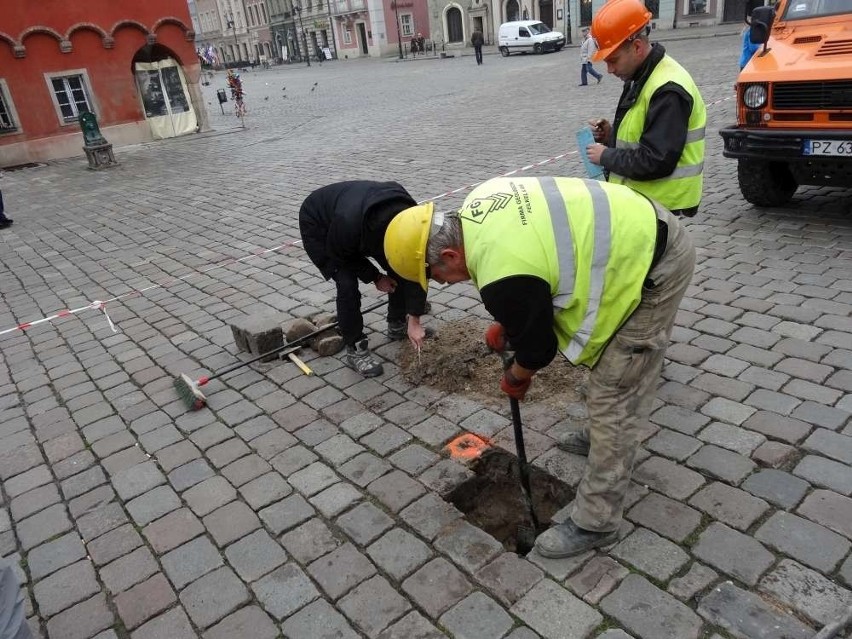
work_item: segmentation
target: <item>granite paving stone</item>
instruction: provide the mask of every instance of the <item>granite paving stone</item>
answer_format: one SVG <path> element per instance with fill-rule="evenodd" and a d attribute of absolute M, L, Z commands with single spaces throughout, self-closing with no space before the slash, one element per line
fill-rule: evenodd
<path fill-rule="evenodd" d="M 320 462 L 316 462 L 292 474 L 287 478 L 291 486 L 303 494 L 309 497 L 318 493 L 324 489 L 339 481 L 339 478 L 333 469 Z M 343 472 L 344 465 L 340 470 Z"/>
<path fill-rule="evenodd" d="M 601 602 L 601 609 L 615 619 L 633 634 L 642 639 L 698 639 L 703 626 L 701 619 L 689 608 L 639 575 L 632 574 L 625 578 L 616 590 Z M 647 614 L 652 609 L 654 614 Z"/>
<path fill-rule="evenodd" d="M 72 526 L 65 511 L 65 507 L 61 504 L 56 504 L 21 521 L 16 524 L 16 534 L 24 550 L 28 550 L 69 530 Z"/>
<path fill-rule="evenodd" d="M 365 546 L 369 544 L 394 525 L 394 520 L 377 507 L 370 503 L 362 503 L 342 515 L 336 520 L 336 524 L 358 545 Z"/>
<path fill-rule="evenodd" d="M 139 464 L 144 463 L 149 458 L 139 447 L 135 446 L 118 452 L 108 457 L 101 462 L 104 469 L 109 476 L 114 476 L 121 472 Z"/>
<path fill-rule="evenodd" d="M 755 585 L 758 579 L 774 562 L 774 556 L 753 538 L 738 532 L 722 524 L 713 522 L 700 536 L 692 551 L 695 556 L 719 570 L 734 577 L 751 586 Z"/>
<path fill-rule="evenodd" d="M 126 501 L 138 496 L 166 482 L 165 477 L 154 461 L 148 461 L 118 473 L 111 479 L 113 486 L 121 499 Z"/>
<path fill-rule="evenodd" d="M 353 457 L 364 451 L 364 447 L 353 440 L 347 434 L 338 434 L 328 439 L 314 447 L 314 451 L 326 460 L 330 465 L 335 467 L 344 463 Z"/>
<path fill-rule="evenodd" d="M 378 567 L 397 581 L 401 581 L 407 576 L 431 558 L 434 554 L 430 548 L 416 537 L 399 528 L 394 528 L 369 546 L 366 551 L 369 556 Z"/>
<path fill-rule="evenodd" d="M 134 628 L 171 606 L 177 600 L 168 582 L 162 574 L 157 574 L 149 579 L 118 595 L 115 599 L 115 604 L 119 615 L 127 628 Z"/>
<path fill-rule="evenodd" d="M 411 606 L 385 579 L 377 575 L 355 588 L 339 602 L 339 607 L 348 618 L 359 628 L 371 638 L 377 637 L 379 633 L 410 610 Z"/>
<path fill-rule="evenodd" d="M 180 594 L 180 600 L 194 624 L 201 628 L 206 628 L 226 616 L 249 599 L 249 593 L 245 586 L 229 567 L 222 567 L 209 573 L 190 584 Z"/>
<path fill-rule="evenodd" d="M 513 620 L 499 604 L 481 592 L 474 592 L 441 616 L 440 621 L 441 625 L 450 631 L 452 635 L 461 639 L 498 639 L 506 634 L 514 625 Z"/>
<path fill-rule="evenodd" d="M 295 494 L 265 508 L 258 513 L 264 524 L 276 535 L 286 531 L 313 517 L 315 513 L 314 509 L 301 495 Z"/>
<path fill-rule="evenodd" d="M 306 564 L 337 548 L 341 543 L 320 519 L 314 518 L 295 529 L 283 535 L 280 540 L 282 544 L 291 556 L 301 563 Z"/>
<path fill-rule="evenodd" d="M 276 472 L 270 472 L 247 483 L 238 489 L 243 498 L 253 509 L 258 510 L 268 505 L 285 497 L 292 492 L 291 485 Z"/>
<path fill-rule="evenodd" d="M 463 516 L 461 512 L 452 505 L 447 503 L 438 496 L 430 492 L 425 495 L 401 511 L 400 516 L 405 522 L 420 534 L 430 541 L 447 525 Z"/>
<path fill-rule="evenodd" d="M 416 612 L 411 612 L 400 620 L 389 627 L 380 634 L 378 639 L 444 639 L 448 636 L 440 631 L 427 621 L 423 616 Z M 530 639 L 537 639 L 535 636 Z"/>
<path fill-rule="evenodd" d="M 464 575 L 444 558 L 438 557 L 429 562 L 404 581 L 401 589 L 432 618 L 436 618 L 444 611 L 465 597 L 473 588 Z"/>
<path fill-rule="evenodd" d="M 168 479 L 172 486 L 176 491 L 181 492 L 213 476 L 215 472 L 204 459 L 195 459 L 172 470 L 168 475 Z"/>
<path fill-rule="evenodd" d="M 96 508 L 77 518 L 76 523 L 78 529 L 83 540 L 87 542 L 110 530 L 119 526 L 127 521 L 127 516 L 124 511 L 118 503 L 113 502 Z"/>
<path fill-rule="evenodd" d="M 809 494 L 797 509 L 798 513 L 839 533 L 852 540 L 852 499 L 845 497 L 834 492 L 820 489 Z"/>
<path fill-rule="evenodd" d="M 320 596 L 318 592 L 306 574 L 291 561 L 251 585 L 257 599 L 266 611 L 279 621 L 285 619 L 304 606 Z"/>
<path fill-rule="evenodd" d="M 270 537 L 266 531 L 259 530 L 230 545 L 225 551 L 226 558 L 243 580 L 247 582 L 254 581 L 287 561 L 287 554 L 279 544 Z"/>
<path fill-rule="evenodd" d="M 651 420 L 655 423 L 674 430 L 686 435 L 694 435 L 703 427 L 711 421 L 709 417 L 679 405 L 665 405 L 652 414 Z"/>
<path fill-rule="evenodd" d="M 790 444 L 796 444 L 806 437 L 812 429 L 811 425 L 803 421 L 768 411 L 759 411 L 741 424 L 744 428 L 761 433 L 773 439 L 777 439 Z"/>
<path fill-rule="evenodd" d="M 146 526 L 142 533 L 157 553 L 164 553 L 203 533 L 204 527 L 195 515 L 186 508 L 182 508 L 172 512 L 158 520 Z"/>
<path fill-rule="evenodd" d="M 116 496 L 114 491 L 110 485 L 102 485 L 87 493 L 71 500 L 68 503 L 68 510 L 73 518 L 79 518 L 84 514 L 90 512 L 107 504 L 114 500 Z"/>
<path fill-rule="evenodd" d="M 371 482 L 367 487 L 367 491 L 393 512 L 398 512 L 427 491 L 422 484 L 401 471 L 394 470 Z"/>
<path fill-rule="evenodd" d="M 149 523 L 180 507 L 181 502 L 178 496 L 170 486 L 160 486 L 130 501 L 125 505 L 129 513 L 138 526 L 144 526 Z"/>
<path fill-rule="evenodd" d="M 689 501 L 690 505 L 701 510 L 717 520 L 741 531 L 745 531 L 769 509 L 769 505 L 764 500 L 754 497 L 745 491 L 718 482 L 714 482 L 697 493 Z"/>
<path fill-rule="evenodd" d="M 310 450 L 302 446 L 294 446 L 277 455 L 270 460 L 272 467 L 286 477 L 288 477 L 297 471 L 308 466 L 319 458 Z"/>
<path fill-rule="evenodd" d="M 746 457 L 737 453 L 711 445 L 706 445 L 686 461 L 687 465 L 720 480 L 737 485 L 756 468 L 756 464 Z"/>
<path fill-rule="evenodd" d="M 62 612 L 53 617 L 47 622 L 46 627 L 50 639 L 86 639 L 113 625 L 114 621 L 114 616 L 107 604 L 106 599 L 102 592 L 93 597 Z"/>
<path fill-rule="evenodd" d="M 328 596 L 335 600 L 342 596 L 356 585 L 376 573 L 376 568 L 365 555 L 358 551 L 352 544 L 346 543 L 331 552 L 316 560 L 308 566 L 307 571 L 319 584 Z"/>
<path fill-rule="evenodd" d="M 548 579 L 543 579 L 511 607 L 510 612 L 519 618 L 545 639 L 566 639 L 571 638 L 584 639 L 591 636 L 592 631 L 600 624 L 603 618 L 599 612 L 573 595 L 568 590 Z"/>
<path fill-rule="evenodd" d="M 319 599 L 308 605 L 282 622 L 282 631 L 289 637 L 309 637 L 317 639 L 358 639 L 358 635 L 352 628 L 344 616 L 340 613 L 325 600 Z M 277 634 L 269 634 L 269 639 L 273 639 Z"/>
<path fill-rule="evenodd" d="M 73 531 L 56 539 L 43 544 L 32 549 L 27 556 L 27 562 L 30 574 L 33 580 L 38 580 L 65 566 L 80 560 L 86 556 L 86 550 L 79 536 Z"/>
<path fill-rule="evenodd" d="M 670 581 L 667 591 L 682 601 L 687 602 L 705 589 L 718 579 L 718 574 L 712 569 L 697 562 L 694 562 L 685 574 Z"/>
<path fill-rule="evenodd" d="M 649 451 L 677 461 L 683 461 L 697 451 L 703 445 L 698 439 L 666 428 L 663 428 L 655 435 L 645 442 L 644 446 Z"/>
<path fill-rule="evenodd" d="M 159 568 L 155 559 L 146 547 L 142 547 L 118 558 L 109 564 L 99 568 L 99 574 L 107 589 L 113 594 L 117 594 L 126 590 L 158 572 Z"/>
<path fill-rule="evenodd" d="M 130 552 L 144 543 L 133 525 L 127 524 L 107 533 L 88 543 L 86 549 L 93 562 L 98 566 L 106 564 Z M 32 558 L 29 563 L 32 564 Z"/>
<path fill-rule="evenodd" d="M 655 579 L 665 582 L 689 561 L 689 557 L 680 547 L 650 531 L 644 528 L 637 528 L 633 533 L 613 548 L 610 552 L 613 556 L 632 565 L 639 570 Z"/>
<path fill-rule="evenodd" d="M 333 517 L 347 509 L 354 503 L 362 499 L 363 495 L 360 491 L 350 484 L 345 482 L 339 482 L 324 490 L 320 493 L 310 498 L 310 503 L 326 517 Z"/>
<path fill-rule="evenodd" d="M 211 571 L 223 565 L 223 560 L 217 548 L 205 537 L 198 537 L 161 556 L 161 562 L 164 570 L 176 589 L 180 590 L 187 585 Z"/>
<path fill-rule="evenodd" d="M 429 488 L 441 495 L 446 495 L 459 485 L 473 476 L 473 472 L 464 466 L 450 459 L 442 459 L 419 476 L 420 481 Z"/>
<path fill-rule="evenodd" d="M 789 513 L 777 512 L 764 523 L 755 533 L 755 538 L 807 565 L 826 573 L 830 572 L 850 550 L 850 543 L 843 537 L 818 524 Z"/>
<path fill-rule="evenodd" d="M 834 432 L 823 428 L 818 428 L 802 443 L 802 447 L 809 451 L 817 453 L 846 464 L 852 464 L 852 437 Z"/>
<path fill-rule="evenodd" d="M 233 639 L 239 637 L 251 637 L 251 639 L 276 639 L 279 635 L 279 631 L 270 618 L 262 609 L 255 605 L 251 605 L 238 610 L 207 630 L 203 635 L 204 639 Z"/>
<path fill-rule="evenodd" d="M 33 585 L 33 595 L 39 606 L 39 612 L 45 618 L 50 617 L 74 604 L 87 599 L 100 591 L 100 585 L 96 582 L 95 572 L 90 562 L 83 560 L 62 568 Z"/>
<path fill-rule="evenodd" d="M 759 446 L 751 455 L 752 459 L 761 466 L 776 469 L 784 467 L 798 456 L 797 451 L 793 446 L 773 441 L 767 441 Z"/>
<path fill-rule="evenodd" d="M 197 515 L 203 517 L 236 498 L 236 490 L 224 477 L 214 476 L 194 486 L 183 493 L 182 497 L 192 511 Z"/>
<path fill-rule="evenodd" d="M 503 551 L 502 544 L 487 533 L 464 520 L 457 520 L 444 527 L 433 541 L 434 547 L 438 550 L 445 553 L 459 566 L 468 572 L 473 573 L 490 561 Z"/>
<path fill-rule="evenodd" d="M 239 438 L 232 438 L 205 451 L 205 455 L 215 467 L 222 468 L 242 457 L 251 453 L 251 449 Z"/>
<path fill-rule="evenodd" d="M 214 511 L 203 519 L 203 525 L 219 546 L 223 547 L 260 527 L 261 523 L 254 511 L 242 502 L 234 501 Z"/>
<path fill-rule="evenodd" d="M 262 458 L 269 460 L 296 444 L 298 440 L 283 429 L 277 428 L 251 440 L 249 444 Z"/>
<path fill-rule="evenodd" d="M 3 482 L 4 489 L 10 498 L 14 498 L 22 494 L 49 483 L 52 482 L 53 478 L 47 466 L 42 465 L 15 476 Z M 65 494 L 65 484 L 72 480 L 66 480 L 66 482 L 62 482 L 63 490 Z M 80 494 L 88 489 L 75 493 Z M 69 499 L 75 495 L 65 497 Z"/>
<path fill-rule="evenodd" d="M 802 500 L 809 488 L 808 483 L 788 473 L 779 470 L 767 469 L 758 472 L 750 476 L 742 485 L 743 489 L 757 496 L 765 499 L 774 505 L 784 509 L 791 509 Z"/>
<path fill-rule="evenodd" d="M 713 624 L 722 628 L 737 639 L 812 639 L 815 631 L 792 616 L 754 593 L 743 590 L 734 585 L 729 580 L 720 584 L 700 600 L 697 610 L 699 614 Z"/>
<path fill-rule="evenodd" d="M 475 578 L 505 605 L 511 606 L 543 578 L 543 572 L 533 564 L 513 553 L 504 553 L 475 573 Z"/>
<path fill-rule="evenodd" d="M 222 469 L 221 473 L 233 486 L 238 487 L 266 473 L 271 470 L 270 464 L 259 456 L 255 454 L 251 454 L 240 458 Z"/>
<path fill-rule="evenodd" d="M 699 433 L 698 438 L 703 441 L 735 452 L 743 455 L 748 456 L 761 444 L 767 440 L 765 436 L 738 426 L 734 426 L 720 422 L 713 422 Z"/>
<path fill-rule="evenodd" d="M 157 461 L 163 470 L 168 473 L 179 467 L 184 465 L 200 457 L 200 453 L 196 447 L 188 440 L 180 442 L 159 450 L 156 454 Z"/>
<path fill-rule="evenodd" d="M 587 603 L 593 605 L 597 605 L 603 597 L 607 595 L 628 575 L 630 571 L 610 557 L 604 556 L 595 556 L 583 566 L 581 570 L 570 577 L 566 582 L 569 589 Z"/>
<path fill-rule="evenodd" d="M 343 476 L 359 486 L 363 488 L 386 473 L 392 470 L 392 466 L 388 462 L 369 453 L 365 452 L 357 456 L 339 467 L 339 471 Z"/>
<path fill-rule="evenodd" d="M 698 511 L 672 499 L 656 493 L 652 493 L 639 502 L 629 511 L 628 516 L 630 520 L 678 543 L 683 542 L 701 523 L 701 515 Z"/>
<path fill-rule="evenodd" d="M 184 610 L 178 606 L 145 623 L 132 633 L 131 639 L 195 639 L 197 636 Z"/>
<path fill-rule="evenodd" d="M 784 559 L 769 573 L 762 578 L 757 588 L 780 603 L 789 607 L 818 627 L 822 626 L 840 619 L 846 610 L 852 603 L 852 593 L 821 574 L 792 560 Z"/>
<path fill-rule="evenodd" d="M 696 491 L 705 483 L 705 479 L 698 473 L 669 460 L 659 457 L 651 457 L 637 467 L 634 473 L 634 480 L 674 499 L 684 499 Z"/>

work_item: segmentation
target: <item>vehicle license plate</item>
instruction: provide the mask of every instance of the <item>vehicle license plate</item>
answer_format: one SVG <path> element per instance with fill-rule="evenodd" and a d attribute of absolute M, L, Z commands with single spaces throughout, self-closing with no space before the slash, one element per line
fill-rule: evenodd
<path fill-rule="evenodd" d="M 852 157 L 852 141 L 830 140 L 804 140 L 803 154 L 813 156 L 839 156 Z"/>

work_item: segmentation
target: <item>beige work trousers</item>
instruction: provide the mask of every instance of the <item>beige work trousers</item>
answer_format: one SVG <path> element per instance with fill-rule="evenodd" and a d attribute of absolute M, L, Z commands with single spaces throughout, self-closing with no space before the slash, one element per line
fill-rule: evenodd
<path fill-rule="evenodd" d="M 659 262 L 648 275 L 653 287 L 646 282 L 639 305 L 609 343 L 591 372 L 587 392 L 590 450 L 583 477 L 579 485 L 571 516 L 575 524 L 583 529 L 602 532 L 616 530 L 621 523 L 625 496 L 628 489 L 639 441 L 638 434 L 640 421 L 648 417 L 678 308 L 694 272 L 695 250 L 687 232 L 672 214 L 660 207 L 656 215 L 668 224 L 668 236 L 665 251 Z"/>

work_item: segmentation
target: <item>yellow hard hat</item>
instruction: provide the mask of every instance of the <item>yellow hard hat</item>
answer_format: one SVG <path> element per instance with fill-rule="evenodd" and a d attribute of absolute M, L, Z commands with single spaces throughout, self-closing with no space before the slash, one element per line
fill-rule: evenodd
<path fill-rule="evenodd" d="M 405 279 L 419 283 L 424 290 L 428 290 L 428 281 L 426 275 L 426 249 L 429 237 L 434 209 L 434 202 L 428 202 L 403 210 L 393 218 L 387 228 L 384 238 L 384 252 L 389 265 L 396 273 Z"/>

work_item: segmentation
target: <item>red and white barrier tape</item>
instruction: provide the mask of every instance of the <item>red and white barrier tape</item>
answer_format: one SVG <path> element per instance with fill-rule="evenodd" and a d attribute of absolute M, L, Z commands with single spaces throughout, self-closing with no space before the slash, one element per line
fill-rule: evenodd
<path fill-rule="evenodd" d="M 39 324 L 50 322 L 56 319 L 70 316 L 89 309 L 102 310 L 113 332 L 118 332 L 106 310 L 106 303 L 139 296 L 154 289 L 167 287 L 195 276 L 207 273 L 215 269 L 242 262 L 249 259 L 302 244 L 301 239 L 295 241 L 260 250 L 240 258 L 229 258 L 179 277 L 172 278 L 164 282 L 139 289 L 102 301 L 94 301 L 87 305 L 79 308 L 61 311 L 51 316 L 29 322 L 23 323 L 11 328 L 0 330 L 0 336 L 19 331 L 24 331 Z M 501 174 L 495 177 L 509 177 L 513 175 L 546 165 L 569 156 L 578 154 L 578 150 L 573 150 Z M 443 193 L 418 203 L 437 200 L 447 197 L 475 188 L 484 182 L 483 181 L 465 185 Z M 707 104 L 707 108 L 732 99 L 736 96 L 729 96 Z"/>

